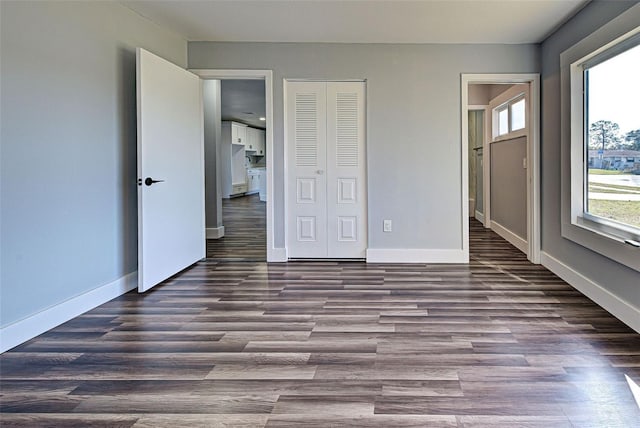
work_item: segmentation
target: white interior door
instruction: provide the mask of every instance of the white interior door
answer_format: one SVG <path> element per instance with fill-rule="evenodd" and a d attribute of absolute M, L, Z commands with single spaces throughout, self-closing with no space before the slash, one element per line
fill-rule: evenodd
<path fill-rule="evenodd" d="M 327 86 L 327 177 L 328 258 L 365 258 L 367 238 L 366 193 L 364 86 L 364 82 L 330 82 Z"/>
<path fill-rule="evenodd" d="M 202 91 L 199 77 L 145 50 L 137 48 L 138 168 L 138 291 L 144 292 L 169 277 L 205 257 L 204 176 L 204 161 Z"/>
<path fill-rule="evenodd" d="M 288 139 L 288 165 L 290 169 L 288 181 L 288 227 L 287 232 L 289 244 L 288 255 L 292 258 L 327 258 L 327 237 L 326 172 L 326 82 L 287 82 L 286 117 L 286 128 Z"/>
<path fill-rule="evenodd" d="M 293 258 L 364 258 L 367 244 L 365 145 L 364 82 L 287 82 L 286 109 L 286 126 L 288 146 L 287 160 L 288 168 L 288 257 Z"/>

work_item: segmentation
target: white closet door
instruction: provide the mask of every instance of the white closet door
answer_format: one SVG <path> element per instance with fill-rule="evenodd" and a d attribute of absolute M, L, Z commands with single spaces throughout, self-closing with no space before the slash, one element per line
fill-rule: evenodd
<path fill-rule="evenodd" d="M 329 82 L 327 86 L 327 196 L 328 256 L 332 258 L 365 258 L 367 238 L 367 218 L 365 151 L 365 94 L 363 82 Z"/>
<path fill-rule="evenodd" d="M 287 211 L 288 258 L 327 258 L 327 210 L 326 187 L 326 82 L 286 82 L 286 103 L 287 165 L 288 206 Z"/>

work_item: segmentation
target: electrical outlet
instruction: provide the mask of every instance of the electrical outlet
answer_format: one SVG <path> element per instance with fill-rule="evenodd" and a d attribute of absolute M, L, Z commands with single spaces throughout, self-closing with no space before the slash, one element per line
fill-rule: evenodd
<path fill-rule="evenodd" d="M 392 220 L 383 220 L 383 231 L 386 232 L 391 232 L 392 230 Z"/>

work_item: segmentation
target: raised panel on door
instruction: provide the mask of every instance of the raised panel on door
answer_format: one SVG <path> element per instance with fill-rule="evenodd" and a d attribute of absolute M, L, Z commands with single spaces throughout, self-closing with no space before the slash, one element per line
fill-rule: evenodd
<path fill-rule="evenodd" d="M 288 188 L 287 224 L 288 258 L 327 258 L 327 239 L 326 158 L 326 84 L 322 82 L 286 82 L 286 108 L 287 164 L 288 172 L 286 181 Z"/>
<path fill-rule="evenodd" d="M 365 99 L 364 82 L 328 82 L 327 87 L 327 207 L 328 258 L 364 258 L 366 254 L 367 241 L 365 127 Z"/>

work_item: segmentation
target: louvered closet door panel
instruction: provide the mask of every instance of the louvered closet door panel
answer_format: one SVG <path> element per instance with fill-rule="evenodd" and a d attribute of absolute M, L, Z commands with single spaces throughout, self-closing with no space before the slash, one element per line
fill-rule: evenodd
<path fill-rule="evenodd" d="M 365 94 L 363 82 L 328 82 L 327 87 L 327 197 L 328 253 L 330 258 L 364 258 L 367 244 L 365 134 Z"/>
<path fill-rule="evenodd" d="M 326 82 L 287 82 L 286 95 L 287 168 L 288 204 L 287 216 L 288 258 L 327 258 L 326 146 Z"/>

